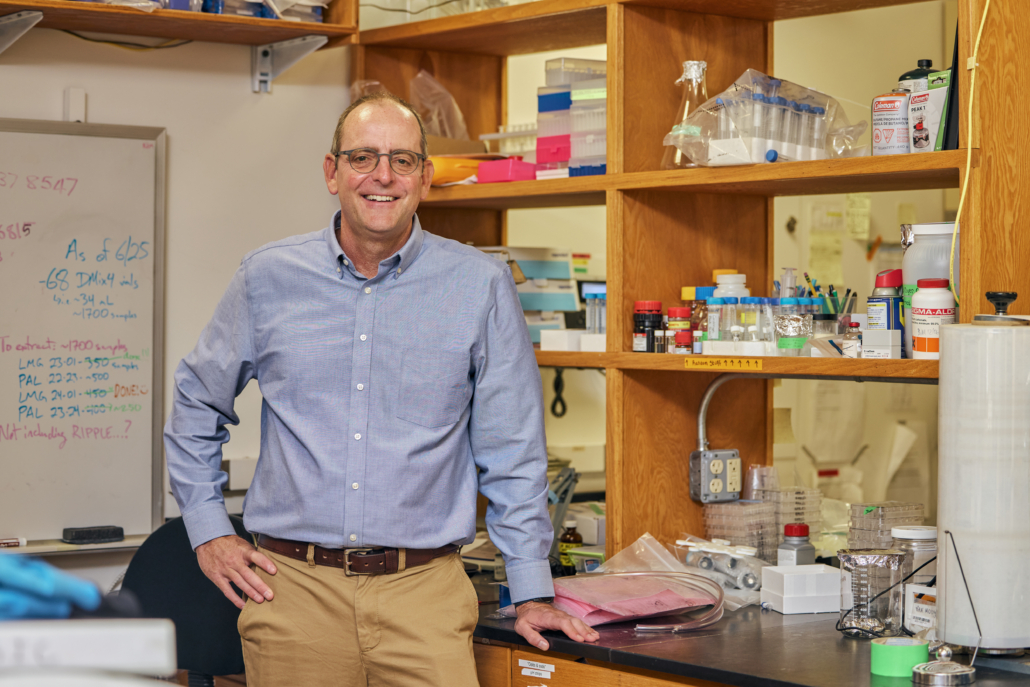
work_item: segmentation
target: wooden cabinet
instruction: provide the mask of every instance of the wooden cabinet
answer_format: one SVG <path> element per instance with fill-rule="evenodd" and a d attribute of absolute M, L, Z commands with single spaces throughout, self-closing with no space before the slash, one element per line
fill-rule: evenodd
<path fill-rule="evenodd" d="M 407 81 L 424 67 L 449 88 L 464 112 L 472 138 L 504 124 L 506 56 L 606 42 L 608 49 L 608 174 L 603 176 L 433 189 L 419 211 L 427 230 L 484 245 L 504 242 L 505 212 L 511 208 L 599 205 L 607 206 L 608 353 L 538 353 L 540 365 L 603 367 L 607 376 L 607 448 L 608 554 L 612 555 L 646 532 L 667 540 L 686 530 L 702 534 L 701 507 L 688 498 L 687 457 L 696 444 L 696 415 L 702 393 L 719 372 L 686 369 L 681 358 L 631 353 L 632 302 L 641 298 L 678 304 L 682 284 L 705 283 L 714 267 L 731 265 L 747 273 L 750 284 L 768 284 L 772 277 L 772 198 L 776 196 L 872 191 L 956 188 L 968 172 L 971 177 L 962 224 L 963 319 L 988 309 L 983 290 L 1016 290 L 1025 294 L 1012 310 L 1030 314 L 1030 232 L 1026 231 L 1030 171 L 1022 161 L 1030 134 L 1022 124 L 1028 95 L 1008 82 L 1030 58 L 1030 16 L 1017 0 L 993 0 L 980 48 L 971 149 L 934 153 L 709 169 L 659 171 L 662 140 L 680 97 L 672 84 L 684 59 L 707 60 L 709 93 L 719 93 L 747 68 L 772 71 L 772 20 L 900 4 L 907 0 L 541 0 L 532 3 L 361 32 L 353 61 L 353 78 L 379 79 L 393 92 L 407 97 Z M 720 391 L 708 417 L 712 444 L 739 448 L 745 465 L 771 462 L 771 385 L 762 375 L 887 381 L 937 379 L 936 362 L 767 358 L 753 380 L 736 381 Z M 960 0 L 960 64 L 970 55 L 985 0 Z M 969 73 L 962 71 L 962 146 L 966 146 Z"/>

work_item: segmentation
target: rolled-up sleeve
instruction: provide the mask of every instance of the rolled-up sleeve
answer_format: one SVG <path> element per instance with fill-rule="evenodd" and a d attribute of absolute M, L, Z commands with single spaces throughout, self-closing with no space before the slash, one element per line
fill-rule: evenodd
<path fill-rule="evenodd" d="M 234 409 L 235 399 L 255 375 L 252 327 L 247 291 L 246 262 L 237 271 L 193 351 L 181 361 L 175 372 L 172 409 L 164 431 L 165 449 L 172 491 L 181 511 L 194 549 L 213 538 L 234 534 L 234 529 L 227 515 L 222 490 L 228 476 L 221 470 L 222 446 L 229 438 L 227 426 L 240 424 Z"/>
<path fill-rule="evenodd" d="M 479 473 L 479 490 L 489 500 L 486 521 L 491 539 L 503 554 L 513 602 L 554 595 L 548 555 L 553 539 L 553 530 L 547 507 L 548 492 L 546 443 L 543 421 L 542 384 L 532 345 L 511 274 L 506 270 L 496 274 L 491 285 L 491 300 L 479 343 L 474 350 L 475 382 L 469 426 L 470 445 Z"/>

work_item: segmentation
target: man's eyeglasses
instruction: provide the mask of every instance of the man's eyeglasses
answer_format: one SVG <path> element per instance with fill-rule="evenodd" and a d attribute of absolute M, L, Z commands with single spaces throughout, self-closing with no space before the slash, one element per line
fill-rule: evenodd
<path fill-rule="evenodd" d="M 373 149 L 367 148 L 359 148 L 336 153 L 337 158 L 342 155 L 346 156 L 353 170 L 363 174 L 370 173 L 376 169 L 382 156 L 388 157 L 391 169 L 398 175 L 409 175 L 417 171 L 420 162 L 426 159 L 426 155 L 406 150 L 398 150 L 387 153 L 379 153 Z"/>

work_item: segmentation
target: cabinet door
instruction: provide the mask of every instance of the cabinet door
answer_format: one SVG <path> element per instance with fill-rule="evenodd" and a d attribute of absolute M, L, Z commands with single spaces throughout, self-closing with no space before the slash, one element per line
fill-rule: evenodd
<path fill-rule="evenodd" d="M 480 687 L 511 687 L 511 652 L 509 648 L 478 643 L 474 643 L 473 647 Z"/>
<path fill-rule="evenodd" d="M 512 656 L 512 687 L 672 687 L 676 685 L 687 685 L 693 687 L 718 687 L 717 683 L 616 666 L 612 664 L 594 665 L 553 657 L 543 653 L 532 653 L 516 650 Z"/>

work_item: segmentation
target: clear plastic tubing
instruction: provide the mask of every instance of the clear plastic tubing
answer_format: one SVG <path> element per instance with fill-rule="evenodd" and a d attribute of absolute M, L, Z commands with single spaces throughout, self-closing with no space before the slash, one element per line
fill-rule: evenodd
<path fill-rule="evenodd" d="M 797 140 L 798 145 L 796 158 L 800 160 L 806 160 L 810 158 L 810 142 L 812 127 L 812 122 L 811 107 L 808 103 L 799 105 Z"/>
<path fill-rule="evenodd" d="M 753 104 L 751 156 L 752 161 L 760 162 L 765 160 L 765 155 L 769 147 L 767 137 L 768 126 L 767 122 L 768 116 L 768 106 L 763 95 L 755 92 L 752 96 Z"/>
<path fill-rule="evenodd" d="M 826 122 L 825 109 L 821 107 L 814 107 L 812 110 L 814 116 L 813 121 L 812 146 L 813 150 L 811 159 L 815 160 L 827 158 L 825 147 L 826 145 Z"/>

